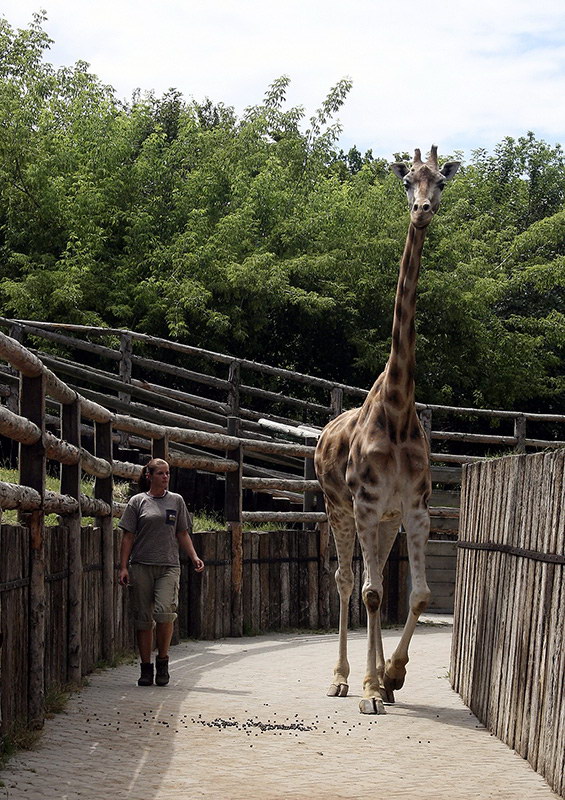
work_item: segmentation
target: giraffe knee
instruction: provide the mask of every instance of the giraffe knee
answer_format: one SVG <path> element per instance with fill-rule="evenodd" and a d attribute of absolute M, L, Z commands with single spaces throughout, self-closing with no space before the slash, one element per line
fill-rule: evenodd
<path fill-rule="evenodd" d="M 374 589 L 367 589 L 363 591 L 363 600 L 365 605 L 368 612 L 376 612 L 380 610 L 382 599 L 382 593 Z"/>
<path fill-rule="evenodd" d="M 352 570 L 345 569 L 341 567 L 336 570 L 335 579 L 338 590 L 348 591 L 351 592 L 353 587 L 354 582 L 354 578 Z"/>
<path fill-rule="evenodd" d="M 418 617 L 425 611 L 429 604 L 431 597 L 431 593 L 429 589 L 418 592 L 412 592 L 410 599 L 410 607 L 412 611 Z"/>

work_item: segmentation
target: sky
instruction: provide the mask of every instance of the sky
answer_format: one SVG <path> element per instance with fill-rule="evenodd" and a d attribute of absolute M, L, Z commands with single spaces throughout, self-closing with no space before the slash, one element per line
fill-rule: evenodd
<path fill-rule="evenodd" d="M 54 41 L 48 59 L 56 66 L 71 65 L 83 59 L 103 82 L 113 86 L 119 99 L 130 99 L 133 89 L 152 90 L 159 95 L 174 86 L 188 99 L 210 100 L 234 107 L 238 114 L 260 101 L 271 82 L 284 74 L 290 77 L 287 106 L 304 105 L 307 117 L 313 115 L 333 85 L 346 76 L 354 85 L 338 116 L 343 129 L 339 144 L 346 150 L 353 145 L 381 157 L 438 144 L 441 154 L 462 151 L 467 158 L 475 148 L 491 149 L 506 136 L 518 137 L 530 130 L 550 143 L 565 143 L 565 6 L 563 0 L 405 0 L 233 0 L 0 0 L 0 12 L 13 27 L 27 27 L 33 13 L 43 7 L 49 17 L 44 27 Z"/>

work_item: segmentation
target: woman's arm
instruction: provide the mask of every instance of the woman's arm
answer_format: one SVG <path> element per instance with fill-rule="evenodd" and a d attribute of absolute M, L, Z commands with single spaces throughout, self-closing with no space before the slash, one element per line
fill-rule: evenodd
<path fill-rule="evenodd" d="M 196 552 L 190 536 L 187 529 L 176 533 L 179 545 L 184 552 L 185 552 L 192 562 L 196 572 L 202 572 L 204 568 L 204 563 L 198 556 Z"/>
<path fill-rule="evenodd" d="M 120 585 L 127 585 L 129 581 L 128 561 L 132 551 L 135 535 L 131 532 L 123 530 L 123 534 L 120 551 L 120 564 L 118 576 Z"/>

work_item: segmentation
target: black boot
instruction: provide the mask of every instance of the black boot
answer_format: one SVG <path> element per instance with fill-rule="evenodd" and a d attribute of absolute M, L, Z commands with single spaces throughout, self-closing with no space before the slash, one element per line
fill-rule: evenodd
<path fill-rule="evenodd" d="M 156 657 L 156 674 L 155 681 L 156 685 L 160 686 L 164 686 L 168 684 L 169 680 L 169 674 L 168 670 L 169 658 L 167 657 L 162 658 Z"/>
<path fill-rule="evenodd" d="M 138 680 L 138 686 L 149 686 L 153 685 L 154 669 L 154 665 L 150 662 L 141 662 L 140 666 L 141 668 L 141 674 Z"/>

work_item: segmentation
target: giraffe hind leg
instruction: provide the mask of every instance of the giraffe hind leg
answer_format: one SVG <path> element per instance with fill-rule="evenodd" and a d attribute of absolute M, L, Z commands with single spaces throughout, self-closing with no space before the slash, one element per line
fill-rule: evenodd
<path fill-rule="evenodd" d="M 355 538 L 355 524 L 352 516 L 338 515 L 328 507 L 328 515 L 336 546 L 338 565 L 335 576 L 340 602 L 339 633 L 338 659 L 334 669 L 332 681 L 326 695 L 332 697 L 346 697 L 349 689 L 348 681 L 350 668 L 347 656 L 347 631 L 348 625 L 349 603 L 353 587 L 352 557 Z"/>

